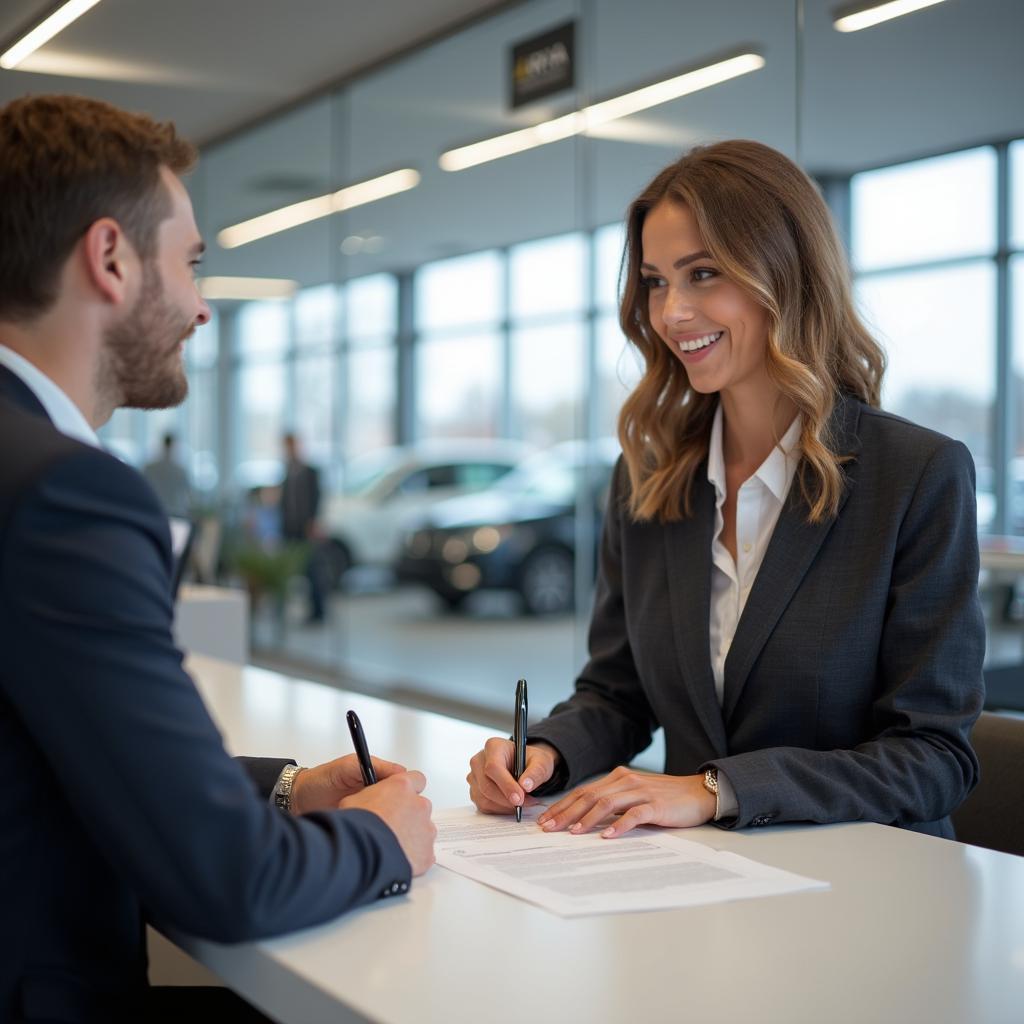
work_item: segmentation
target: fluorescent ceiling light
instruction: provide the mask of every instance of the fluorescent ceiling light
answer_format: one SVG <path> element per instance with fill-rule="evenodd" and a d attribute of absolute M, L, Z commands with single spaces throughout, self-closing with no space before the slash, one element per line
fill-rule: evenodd
<path fill-rule="evenodd" d="M 217 236 L 217 241 L 223 248 L 230 249 L 329 215 L 382 199 L 416 187 L 422 179 L 418 171 L 407 168 L 343 188 L 333 193 L 296 203 L 223 229 Z"/>
<path fill-rule="evenodd" d="M 890 0 L 836 18 L 833 24 L 835 29 L 841 32 L 852 32 L 871 27 L 882 22 L 913 13 L 919 10 L 944 2 L 944 0 Z"/>
<path fill-rule="evenodd" d="M 100 0 L 68 0 L 16 42 L 0 56 L 0 67 L 10 70 L 18 66 L 23 60 L 42 46 L 97 4 Z"/>
<path fill-rule="evenodd" d="M 299 284 L 296 280 L 268 278 L 244 277 L 220 277 L 213 276 L 200 279 L 199 284 L 200 292 L 205 300 L 258 300 L 291 298 L 299 288 Z"/>
<path fill-rule="evenodd" d="M 438 160 L 442 169 L 453 172 L 589 131 L 609 122 L 763 68 L 766 61 L 758 54 L 746 53 L 586 107 L 540 124 L 445 152 Z"/>

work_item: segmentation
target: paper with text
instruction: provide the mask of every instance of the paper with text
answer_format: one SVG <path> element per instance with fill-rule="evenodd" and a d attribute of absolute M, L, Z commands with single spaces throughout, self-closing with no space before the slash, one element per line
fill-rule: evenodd
<path fill-rule="evenodd" d="M 718 851 L 663 830 L 642 828 L 614 840 L 603 839 L 596 833 L 580 836 L 564 833 L 546 834 L 534 822 L 542 807 L 529 808 L 520 825 L 511 817 L 483 815 L 470 807 L 437 812 L 433 817 L 438 829 L 436 848 L 438 865 L 566 917 L 596 914 L 676 908 L 830 887 L 828 883 L 792 874 L 729 852 Z"/>

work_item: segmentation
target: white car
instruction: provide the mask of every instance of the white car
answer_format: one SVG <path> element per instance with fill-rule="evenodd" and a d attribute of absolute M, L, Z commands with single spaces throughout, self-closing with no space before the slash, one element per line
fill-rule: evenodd
<path fill-rule="evenodd" d="M 427 442 L 407 447 L 386 449 L 355 459 L 346 467 L 344 492 L 325 501 L 321 516 L 331 558 L 331 578 L 336 582 L 353 565 L 393 566 L 400 552 L 406 521 L 419 518 L 436 503 L 452 497 L 487 488 L 511 470 L 531 449 L 517 441 L 470 440 Z"/>

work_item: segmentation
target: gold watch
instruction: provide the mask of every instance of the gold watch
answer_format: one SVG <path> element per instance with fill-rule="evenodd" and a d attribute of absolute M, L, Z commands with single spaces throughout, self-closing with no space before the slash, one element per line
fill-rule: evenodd
<path fill-rule="evenodd" d="M 705 789 L 716 797 L 716 804 L 719 792 L 718 785 L 718 772 L 716 767 L 710 767 L 704 772 L 703 783 Z"/>

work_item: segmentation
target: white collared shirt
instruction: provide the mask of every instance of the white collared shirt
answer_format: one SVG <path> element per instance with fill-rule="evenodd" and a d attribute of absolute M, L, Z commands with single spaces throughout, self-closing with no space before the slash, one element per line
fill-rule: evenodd
<path fill-rule="evenodd" d="M 11 349 L 0 344 L 0 363 L 13 373 L 24 383 L 40 402 L 56 428 L 66 435 L 97 448 L 101 447 L 98 437 L 80 410 L 61 388 L 33 364 Z"/>
<path fill-rule="evenodd" d="M 792 483 L 799 460 L 798 444 L 803 417 L 798 415 L 765 460 L 752 476 L 741 485 L 736 499 L 736 536 L 737 558 L 735 562 L 723 542 L 724 517 L 722 509 L 726 496 L 726 477 L 723 450 L 723 411 L 720 403 L 714 418 L 709 445 L 707 476 L 716 493 L 715 524 L 711 549 L 712 563 L 710 614 L 710 651 L 717 699 L 721 706 L 724 696 L 724 667 L 737 627 Z M 717 819 L 732 816 L 737 808 L 735 796 L 725 776 L 720 774 Z"/>

